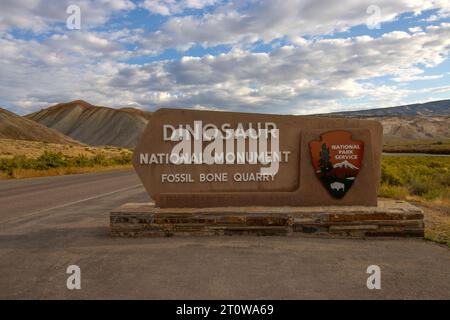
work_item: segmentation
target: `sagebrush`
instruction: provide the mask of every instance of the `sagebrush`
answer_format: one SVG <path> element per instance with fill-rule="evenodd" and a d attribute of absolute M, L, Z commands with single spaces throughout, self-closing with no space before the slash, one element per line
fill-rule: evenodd
<path fill-rule="evenodd" d="M 397 197 L 402 198 L 408 195 L 423 197 L 428 200 L 439 199 L 450 200 L 450 157 L 409 156 L 384 156 L 382 162 L 381 182 L 380 195 L 388 197 Z"/>
<path fill-rule="evenodd" d="M 23 169 L 46 170 L 57 168 L 66 168 L 73 167 L 77 168 L 86 167 L 103 167 L 123 165 L 127 165 L 131 164 L 131 154 L 124 152 L 117 156 L 107 157 L 101 153 L 91 157 L 81 154 L 77 156 L 67 156 L 60 152 L 45 151 L 42 155 L 37 158 L 28 158 L 25 156 L 16 156 L 10 159 L 0 159 L 0 171 L 2 171 L 4 175 L 13 176 L 14 171 Z"/>

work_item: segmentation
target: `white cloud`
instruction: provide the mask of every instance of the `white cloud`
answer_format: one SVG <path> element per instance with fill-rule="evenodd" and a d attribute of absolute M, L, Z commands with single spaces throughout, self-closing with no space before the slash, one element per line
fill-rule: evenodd
<path fill-rule="evenodd" d="M 253 6 L 247 6 L 238 1 L 228 2 L 215 8 L 214 12 L 198 16 L 181 16 L 172 17 L 160 27 L 158 31 L 147 35 L 146 47 L 158 52 L 167 48 L 176 48 L 184 51 L 197 44 L 206 47 L 210 47 L 222 44 L 230 45 L 254 43 L 258 41 L 270 42 L 276 39 L 287 38 L 297 44 L 301 36 L 317 36 L 347 30 L 353 26 L 366 24 L 373 18 L 373 14 L 367 14 L 367 8 L 374 5 L 380 8 L 379 23 L 393 20 L 401 14 L 407 12 L 413 12 L 417 14 L 425 10 L 440 8 L 443 12 L 450 9 L 450 1 L 442 0 L 426 0 L 422 1 L 408 0 L 361 0 L 357 1 L 349 0 L 334 1 L 320 0 L 262 0 L 252 2 Z M 170 11 L 166 5 L 164 9 L 169 15 Z"/>
<path fill-rule="evenodd" d="M 414 33 L 421 32 L 422 30 L 422 28 L 418 26 L 419 27 L 414 27 L 408 28 L 408 31 L 412 33 Z"/>
<path fill-rule="evenodd" d="M 134 2 L 127 0 L 79 0 L 75 1 L 69 0 L 1 0 L 0 23 L 0 31 L 9 30 L 15 28 L 32 31 L 38 33 L 49 31 L 55 24 L 65 24 L 68 16 L 66 12 L 67 8 L 71 5 L 78 5 L 81 10 L 82 29 L 86 30 L 90 27 L 102 24 L 108 20 L 110 16 L 119 12 L 131 10 L 135 8 Z"/>
<path fill-rule="evenodd" d="M 80 98 L 104 105 L 116 105 L 137 104 L 149 107 L 205 107 L 223 110 L 239 110 L 261 112 L 303 113 L 332 110 L 341 106 L 341 101 L 347 101 L 345 105 L 360 104 L 361 99 L 385 106 L 401 102 L 411 92 L 394 85 L 373 85 L 370 80 L 381 76 L 390 77 L 395 81 L 410 81 L 424 76 L 420 65 L 434 67 L 446 58 L 450 49 L 450 24 L 442 24 L 427 29 L 421 33 L 390 32 L 377 39 L 366 36 L 343 39 L 308 40 L 297 46 L 292 45 L 279 47 L 268 53 L 256 53 L 239 49 L 215 56 L 185 57 L 179 60 L 158 61 L 140 65 L 132 65 L 116 61 L 118 57 L 128 54 L 116 40 L 118 35 L 74 32 L 67 35 L 53 36 L 42 42 L 19 40 L 12 37 L 0 39 L 3 54 L 0 59 L 0 87 L 0 95 L 15 105 L 31 110 L 56 102 Z"/>
<path fill-rule="evenodd" d="M 166 16 L 180 13 L 187 9 L 202 9 L 206 7 L 214 5 L 218 0 L 187 0 L 183 1 L 175 0 L 145 0 L 141 6 L 146 9 L 152 13 L 161 15 Z"/>

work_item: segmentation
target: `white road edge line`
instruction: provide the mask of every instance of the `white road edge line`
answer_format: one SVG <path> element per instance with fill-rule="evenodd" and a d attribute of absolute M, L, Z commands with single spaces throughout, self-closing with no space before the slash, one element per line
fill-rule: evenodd
<path fill-rule="evenodd" d="M 129 190 L 142 186 L 142 184 L 138 184 L 133 186 L 116 190 L 111 192 L 105 193 L 87 198 L 71 202 L 58 206 L 53 207 L 44 209 L 24 215 L 19 217 L 8 219 L 9 220 L 0 221 L 0 224 L 4 224 L 12 222 L 21 220 L 21 219 L 30 217 L 34 215 L 35 215 L 49 211 L 62 208 L 76 204 L 96 199 L 113 194 Z"/>

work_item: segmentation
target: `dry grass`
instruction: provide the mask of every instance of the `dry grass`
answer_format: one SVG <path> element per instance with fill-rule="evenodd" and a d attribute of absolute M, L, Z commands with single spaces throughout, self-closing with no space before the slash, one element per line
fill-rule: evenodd
<path fill-rule="evenodd" d="M 129 149 L 114 147 L 97 147 L 49 143 L 23 140 L 5 139 L 0 139 L 0 158 L 12 158 L 15 156 L 25 156 L 28 158 L 37 158 L 42 155 L 45 151 L 49 152 L 60 152 L 66 156 L 75 157 L 73 156 L 83 155 L 90 157 L 100 154 L 104 155 L 107 157 L 120 156 L 122 152 L 132 153 Z"/>
<path fill-rule="evenodd" d="M 14 169 L 12 176 L 8 176 L 4 174 L 0 175 L 0 179 L 9 179 L 13 178 L 18 179 L 30 178 L 52 176 L 65 175 L 98 172 L 110 171 L 119 170 L 125 170 L 133 168 L 131 165 L 117 165 L 115 166 L 110 166 L 106 167 L 102 166 L 88 167 L 66 167 L 54 168 L 45 170 L 25 169 Z"/>
<path fill-rule="evenodd" d="M 432 241 L 443 244 L 445 244 L 450 248 L 450 203 L 443 203 L 429 202 L 419 201 L 414 203 L 415 204 L 420 207 L 424 210 L 425 236 L 426 239 Z"/>
<path fill-rule="evenodd" d="M 379 196 L 388 198 L 401 199 L 406 199 L 409 195 L 409 191 L 406 187 L 402 186 L 393 186 L 386 183 L 382 183 L 379 190 Z"/>

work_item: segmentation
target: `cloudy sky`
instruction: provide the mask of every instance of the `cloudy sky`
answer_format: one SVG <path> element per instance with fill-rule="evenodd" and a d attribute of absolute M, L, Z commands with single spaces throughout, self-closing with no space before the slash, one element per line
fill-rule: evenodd
<path fill-rule="evenodd" d="M 0 105 L 20 114 L 25 114 L 56 103 L 84 99 L 94 104 L 115 107 L 131 105 L 150 110 L 165 107 L 227 110 L 252 112 L 302 114 L 373 108 L 450 98 L 450 1 L 446 0 L 279 0 L 228 1 L 224 0 L 141 0 L 0 0 Z M 67 10 L 73 4 L 80 9 L 80 29 L 76 29 L 76 11 Z"/>

